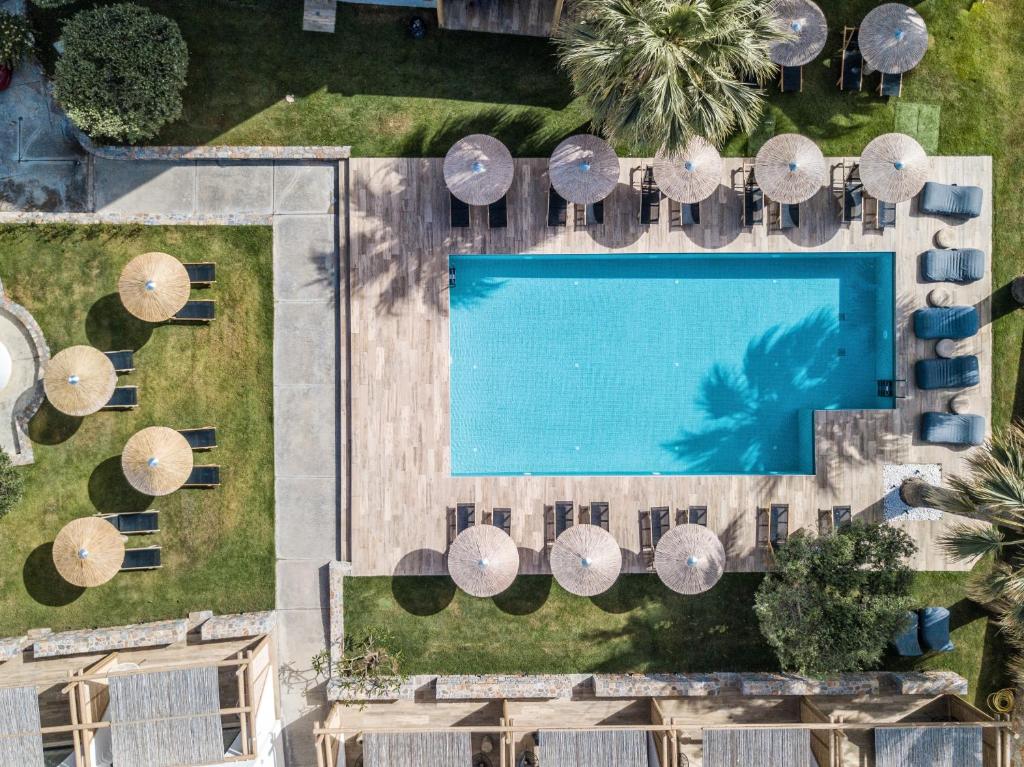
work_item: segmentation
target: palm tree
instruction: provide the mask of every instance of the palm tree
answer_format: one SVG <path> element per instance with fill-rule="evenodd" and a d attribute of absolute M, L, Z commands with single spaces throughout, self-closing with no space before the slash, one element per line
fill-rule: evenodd
<path fill-rule="evenodd" d="M 719 146 L 736 130 L 753 131 L 763 108 L 763 94 L 741 83 L 743 74 L 765 81 L 777 71 L 769 56 L 771 45 L 790 36 L 777 23 L 771 9 L 772 4 L 763 0 L 578 0 L 576 22 L 561 25 L 557 38 L 561 63 L 571 77 L 576 92 L 591 106 L 595 127 L 609 138 L 651 148 L 681 149 L 691 137 L 702 136 Z"/>

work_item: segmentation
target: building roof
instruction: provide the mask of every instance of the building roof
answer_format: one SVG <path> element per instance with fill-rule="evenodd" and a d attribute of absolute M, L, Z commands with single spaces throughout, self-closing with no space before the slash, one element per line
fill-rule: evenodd
<path fill-rule="evenodd" d="M 38 694 L 36 687 L 0 688 L 0 765 L 19 765 L 19 767 L 40 767 L 44 764 Z"/>
<path fill-rule="evenodd" d="M 875 730 L 875 767 L 983 767 L 982 727 L 912 727 L 882 727 Z"/>
<path fill-rule="evenodd" d="M 109 689 L 112 750 L 116 764 L 125 767 L 165 767 L 216 763 L 223 760 L 224 750 L 217 668 L 203 667 L 158 672 L 111 676 Z"/>
<path fill-rule="evenodd" d="M 434 767 L 471 767 L 472 761 L 471 734 L 467 732 L 422 732 L 418 733 L 365 733 L 363 741 L 363 767 L 420 767 L 425 764 Z"/>
<path fill-rule="evenodd" d="M 704 767 L 776 767 L 781 764 L 790 767 L 808 767 L 812 766 L 810 746 L 810 731 L 804 728 L 766 728 L 707 729 L 704 733 Z"/>
<path fill-rule="evenodd" d="M 589 767 L 646 767 L 658 763 L 649 759 L 647 732 L 640 730 L 557 730 L 540 732 L 540 746 L 544 765 L 566 765 L 585 764 Z"/>

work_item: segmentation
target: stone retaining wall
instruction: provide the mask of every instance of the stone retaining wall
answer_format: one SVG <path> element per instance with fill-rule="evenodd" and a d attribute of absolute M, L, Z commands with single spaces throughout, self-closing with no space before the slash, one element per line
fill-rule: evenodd
<path fill-rule="evenodd" d="M 23 649 L 27 642 L 27 636 L 18 636 L 14 637 L 0 638 L 0 662 L 8 660 L 19 654 Z"/>
<path fill-rule="evenodd" d="M 181 619 L 116 627 L 70 631 L 54 633 L 37 640 L 33 644 L 32 650 L 34 657 L 39 658 L 92 653 L 98 653 L 124 649 L 168 645 L 185 641 L 189 622 L 185 619 Z"/>
<path fill-rule="evenodd" d="M 271 633 L 276 623 L 276 614 L 271 611 L 264 611 L 210 617 L 201 624 L 200 635 L 203 641 L 256 637 Z"/>
<path fill-rule="evenodd" d="M 333 561 L 328 565 L 329 596 L 329 645 L 331 669 L 330 676 L 334 677 L 334 670 L 341 657 L 344 650 L 345 631 L 344 616 L 344 578 L 352 572 L 352 565 L 348 562 Z"/>
<path fill-rule="evenodd" d="M 418 691 L 432 692 L 435 700 L 538 699 L 568 699 L 574 696 L 620 699 L 656 697 L 685 697 L 735 695 L 747 697 L 818 696 L 937 695 L 947 693 L 966 695 L 968 688 L 966 680 L 953 672 L 877 672 L 842 674 L 822 680 L 794 674 L 773 674 L 754 672 L 695 674 L 610 674 L 576 675 L 485 675 L 419 676 L 407 678 L 396 690 L 366 697 L 358 688 L 346 686 L 340 679 L 332 678 L 328 686 L 328 700 L 347 702 L 413 700 Z"/>
<path fill-rule="evenodd" d="M 128 147 L 97 145 L 87 136 L 75 128 L 79 144 L 92 155 L 110 160 L 148 161 L 244 160 L 260 161 L 275 160 L 309 160 L 337 161 L 349 158 L 351 150 L 349 146 L 173 146 Z"/>

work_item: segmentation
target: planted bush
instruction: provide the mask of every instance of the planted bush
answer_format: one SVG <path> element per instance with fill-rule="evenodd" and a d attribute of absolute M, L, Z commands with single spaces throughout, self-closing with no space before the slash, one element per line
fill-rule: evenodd
<path fill-rule="evenodd" d="M 134 142 L 154 136 L 165 124 L 178 118 L 182 110 L 181 92 L 186 82 L 188 51 L 178 26 L 173 20 L 136 5 L 127 3 L 83 11 L 73 16 L 63 29 L 64 50 L 55 67 L 54 93 L 69 116 L 83 131 L 95 137 L 127 142 Z"/>
<path fill-rule="evenodd" d="M 33 4 L 38 7 L 50 9 L 59 8 L 71 5 L 80 0 L 32 0 Z"/>
<path fill-rule="evenodd" d="M 0 11 L 0 67 L 6 67 L 12 69 L 22 60 L 29 51 L 33 42 L 32 32 L 28 21 L 24 16 L 11 14 L 5 11 Z"/>
<path fill-rule="evenodd" d="M 23 478 L 6 453 L 0 450 L 0 517 L 4 516 L 14 506 L 21 501 L 23 494 Z"/>
<path fill-rule="evenodd" d="M 910 604 L 911 571 L 903 561 L 917 549 L 911 538 L 901 529 L 887 525 L 856 524 L 833 535 L 819 537 L 793 536 L 777 551 L 776 569 L 768 574 L 758 590 L 754 604 L 762 633 L 775 652 L 783 669 L 818 675 L 860 670 L 877 665 L 891 637 L 902 627 Z"/>

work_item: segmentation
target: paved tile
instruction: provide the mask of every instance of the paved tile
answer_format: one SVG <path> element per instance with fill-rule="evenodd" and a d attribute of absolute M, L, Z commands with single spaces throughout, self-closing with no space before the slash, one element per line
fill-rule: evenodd
<path fill-rule="evenodd" d="M 300 214 L 304 213 L 321 214 L 333 213 L 335 209 L 337 184 L 337 164 L 318 162 L 277 162 L 275 166 L 274 193 L 274 212 L 280 214 Z"/>
<path fill-rule="evenodd" d="M 96 158 L 94 167 L 96 211 L 103 213 L 116 213 L 183 216 L 192 214 L 195 209 L 195 167 L 192 163 L 128 161 L 107 160 Z"/>
<path fill-rule="evenodd" d="M 336 334 L 335 304 L 331 303 L 300 303 L 280 302 L 275 309 L 274 344 L 274 370 L 280 369 L 289 383 L 333 384 L 335 380 Z"/>
<path fill-rule="evenodd" d="M 323 610 L 328 604 L 327 563 L 331 557 L 321 560 L 297 559 L 279 559 L 277 563 L 277 574 L 276 587 L 278 604 L 288 604 L 288 610 L 302 609 Z M 318 635 L 315 639 L 323 639 Z"/>
<path fill-rule="evenodd" d="M 198 163 L 196 167 L 196 199 L 197 213 L 201 215 L 217 216 L 272 213 L 274 193 L 273 189 L 274 169 L 270 163 L 222 162 Z"/>
<path fill-rule="evenodd" d="M 336 483 L 334 477 L 287 477 L 277 476 L 275 483 L 275 520 L 276 528 L 275 540 L 277 557 L 284 559 L 295 559 L 334 560 L 337 554 L 337 506 Z"/>
<path fill-rule="evenodd" d="M 274 386 L 275 476 L 334 476 L 336 471 L 336 420 L 335 415 L 336 391 L 334 385 L 298 385 L 294 386 Z"/>
<path fill-rule="evenodd" d="M 276 300 L 333 301 L 335 297 L 334 285 L 337 266 L 336 233 L 336 218 L 332 215 L 293 215 L 274 217 L 274 292 Z"/>

